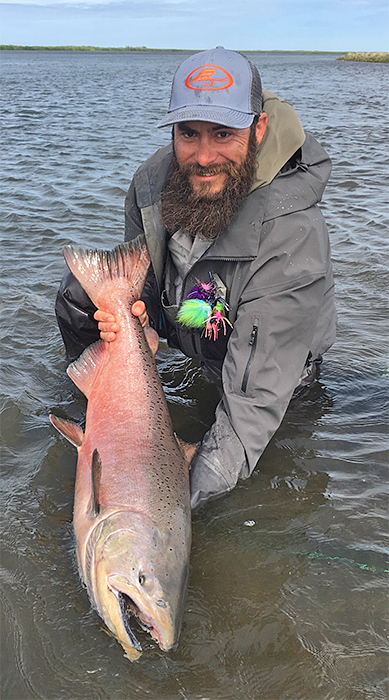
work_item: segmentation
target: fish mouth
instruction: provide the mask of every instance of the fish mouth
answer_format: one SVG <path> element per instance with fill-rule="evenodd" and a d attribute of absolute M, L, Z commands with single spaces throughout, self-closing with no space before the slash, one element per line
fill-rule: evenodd
<path fill-rule="evenodd" d="M 137 651 L 142 652 L 142 647 L 133 630 L 130 623 L 131 618 L 135 618 L 138 624 L 144 631 L 148 632 L 157 643 L 159 642 L 158 634 L 152 623 L 136 604 L 132 598 L 122 591 L 117 591 L 117 595 L 122 619 L 125 630 L 130 640 L 132 645 Z"/>

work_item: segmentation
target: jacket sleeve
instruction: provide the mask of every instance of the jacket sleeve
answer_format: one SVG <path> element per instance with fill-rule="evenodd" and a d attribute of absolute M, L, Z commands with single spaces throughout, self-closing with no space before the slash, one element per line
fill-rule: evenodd
<path fill-rule="evenodd" d="M 84 350 L 88 346 L 100 338 L 97 323 L 93 317 L 96 308 L 72 273 L 69 270 L 64 276 L 57 294 L 55 309 L 58 325 L 62 336 L 66 351 L 67 359 L 71 361 L 75 360 Z"/>
<path fill-rule="evenodd" d="M 302 239 L 296 251 L 296 236 L 290 236 L 290 246 L 286 243 L 282 253 L 271 256 L 253 275 L 242 296 L 233 330 L 228 345 L 222 371 L 223 395 L 216 411 L 215 421 L 204 438 L 191 470 L 191 502 L 194 510 L 208 500 L 233 489 L 239 478 L 247 478 L 252 472 L 269 441 L 281 423 L 294 390 L 298 383 L 310 351 L 325 291 L 329 249 L 322 240 L 328 239 L 326 228 L 320 212 L 316 209 L 317 216 L 308 215 L 305 224 L 305 239 L 315 239 L 310 244 L 311 259 L 305 255 L 306 242 Z M 268 234 L 278 236 L 273 228 L 280 225 L 276 218 L 269 228 Z"/>

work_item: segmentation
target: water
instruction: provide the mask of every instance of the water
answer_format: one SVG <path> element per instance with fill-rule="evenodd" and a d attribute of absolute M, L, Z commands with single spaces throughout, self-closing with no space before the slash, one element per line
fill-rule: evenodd
<path fill-rule="evenodd" d="M 167 107 L 171 78 L 183 54 L 23 52 L 0 52 L 3 93 L 2 159 L 2 264 L 3 270 L 1 415 L 2 421 L 2 700 L 237 700 L 382 700 L 387 697 L 388 566 L 386 480 L 387 385 L 386 256 L 388 155 L 385 131 L 389 72 L 386 65 L 337 62 L 332 55 L 251 55 L 261 72 L 264 86 L 295 104 L 305 127 L 312 131 L 333 157 L 334 171 L 322 205 L 331 233 L 339 315 L 338 342 L 326 356 L 319 383 L 309 395 L 291 407 L 251 479 L 241 483 L 230 495 L 208 505 L 193 517 L 193 545 L 187 606 L 178 651 L 164 655 L 142 636 L 145 652 L 135 665 L 125 659 L 117 642 L 105 634 L 77 575 L 71 522 L 76 456 L 74 448 L 51 429 L 47 415 L 51 411 L 82 421 L 86 403 L 65 374 L 65 358 L 53 310 L 57 287 L 65 269 L 60 250 L 69 240 L 86 246 L 113 247 L 123 239 L 123 199 L 135 167 L 170 137 L 168 131 L 156 130 L 155 123 Z M 217 398 L 192 362 L 163 345 L 157 359 L 177 432 L 186 440 L 199 440 L 211 422 Z"/>

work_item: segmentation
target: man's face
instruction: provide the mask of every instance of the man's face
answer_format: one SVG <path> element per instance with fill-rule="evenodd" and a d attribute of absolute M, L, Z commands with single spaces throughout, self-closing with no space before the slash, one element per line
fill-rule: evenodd
<path fill-rule="evenodd" d="M 232 164 L 238 168 L 244 161 L 247 155 L 250 132 L 250 127 L 245 129 L 231 129 L 221 125 L 216 125 L 210 122 L 190 121 L 174 125 L 174 147 L 177 160 L 180 167 L 185 170 L 187 165 L 192 167 L 188 170 L 188 178 L 195 193 L 200 196 L 204 195 L 210 197 L 222 191 L 227 181 L 229 164 Z"/>
<path fill-rule="evenodd" d="M 161 194 L 161 217 L 166 230 L 173 233 L 181 229 L 193 237 L 197 235 L 205 240 L 213 240 L 225 229 L 249 193 L 254 178 L 257 146 L 261 141 L 266 128 L 267 120 L 266 114 L 262 114 L 252 126 L 243 130 L 232 129 L 208 122 L 194 121 L 180 123 L 174 126 L 173 135 L 174 154 L 172 171 Z"/>

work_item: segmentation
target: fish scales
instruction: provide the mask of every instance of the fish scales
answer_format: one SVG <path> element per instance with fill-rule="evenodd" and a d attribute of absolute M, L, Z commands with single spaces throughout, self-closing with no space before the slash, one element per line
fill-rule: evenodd
<path fill-rule="evenodd" d="M 68 374 L 88 399 L 85 433 L 79 438 L 79 429 L 51 416 L 54 426 L 78 447 L 78 456 L 74 508 L 74 526 L 80 570 L 92 601 L 110 629 L 120 642 L 131 660 L 138 658 L 142 650 L 127 617 L 132 613 L 165 651 L 172 648 L 178 639 L 188 573 L 191 534 L 188 468 L 174 435 L 166 401 L 154 360 L 139 321 L 131 312 L 131 306 L 140 297 L 150 259 L 143 236 L 133 242 L 119 246 L 112 253 L 64 247 L 66 263 L 97 307 L 114 315 L 121 329 L 112 343 L 101 341 L 86 350 L 80 358 L 68 368 Z"/>

